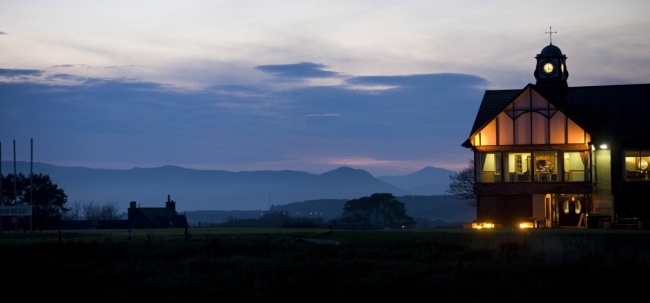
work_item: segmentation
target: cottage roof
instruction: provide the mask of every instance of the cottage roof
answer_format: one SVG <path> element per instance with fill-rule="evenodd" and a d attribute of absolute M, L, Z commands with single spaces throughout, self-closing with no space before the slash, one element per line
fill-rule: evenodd
<path fill-rule="evenodd" d="M 178 215 L 175 211 L 165 208 L 158 208 L 154 207 L 148 208 L 137 208 L 135 211 L 139 212 L 139 215 L 134 215 L 133 220 L 139 221 L 145 219 L 151 226 L 156 228 L 177 227 L 185 227 L 187 224 L 186 215 Z M 136 225 L 139 223 L 133 222 L 130 224 Z"/>

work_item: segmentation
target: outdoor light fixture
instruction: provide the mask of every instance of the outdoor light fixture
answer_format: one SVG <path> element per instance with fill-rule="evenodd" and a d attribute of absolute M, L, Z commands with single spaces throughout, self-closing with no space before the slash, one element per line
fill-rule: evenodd
<path fill-rule="evenodd" d="M 492 223 L 486 222 L 483 222 L 479 223 L 472 223 L 472 228 L 477 229 L 492 229 L 496 226 Z"/>
<path fill-rule="evenodd" d="M 521 229 L 534 228 L 534 223 L 532 222 L 521 222 L 519 225 L 519 226 Z"/>
<path fill-rule="evenodd" d="M 600 149 L 607 149 L 608 148 L 607 144 L 602 144 L 598 147 L 600 147 Z"/>

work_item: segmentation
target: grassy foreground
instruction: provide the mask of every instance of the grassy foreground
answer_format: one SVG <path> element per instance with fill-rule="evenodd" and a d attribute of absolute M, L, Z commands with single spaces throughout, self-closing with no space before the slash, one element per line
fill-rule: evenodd
<path fill-rule="evenodd" d="M 185 237 L 182 229 L 152 230 L 132 230 L 130 241 L 126 230 L 83 231 L 63 231 L 60 236 L 57 231 L 0 234 L 0 258 L 3 281 L 3 297 L 30 301 L 105 302 L 202 302 L 211 301 L 234 302 L 379 302 L 402 301 L 475 302 L 564 302 L 645 300 L 650 272 L 650 230 L 547 229 L 517 230 L 420 229 L 385 231 L 352 231 L 312 229 L 205 229 L 189 229 L 190 237 Z"/>

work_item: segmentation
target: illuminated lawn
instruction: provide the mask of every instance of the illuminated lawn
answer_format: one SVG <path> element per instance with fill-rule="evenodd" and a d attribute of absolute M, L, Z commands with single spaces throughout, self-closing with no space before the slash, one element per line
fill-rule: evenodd
<path fill-rule="evenodd" d="M 385 302 L 389 301 L 490 302 L 546 302 L 553 297 L 555 301 L 632 300 L 647 288 L 645 276 L 650 272 L 650 232 L 645 230 L 544 229 L 522 230 L 420 229 L 380 231 L 354 231 L 318 229 L 205 228 L 188 230 L 191 237 L 185 238 L 183 229 L 155 230 L 133 230 L 130 241 L 126 230 L 100 231 L 63 231 L 59 240 L 57 231 L 26 233 L 4 233 L 0 235 L 0 257 L 3 275 L 16 282 L 4 293 L 22 300 L 51 300 L 58 297 L 74 302 L 144 301 L 149 302 Z M 558 285 L 575 291 L 557 292 Z"/>

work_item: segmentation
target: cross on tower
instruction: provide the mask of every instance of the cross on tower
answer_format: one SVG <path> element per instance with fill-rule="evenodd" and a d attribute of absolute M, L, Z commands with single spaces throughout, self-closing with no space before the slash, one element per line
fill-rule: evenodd
<path fill-rule="evenodd" d="M 551 31 L 552 27 L 549 27 L 549 31 L 547 32 L 545 32 L 545 34 L 549 34 L 550 39 L 550 43 L 552 46 L 552 34 L 554 33 L 558 33 L 556 32 Z"/>

